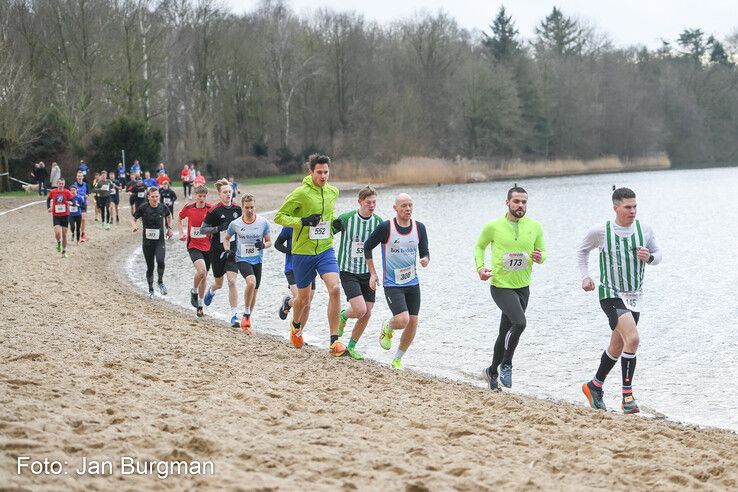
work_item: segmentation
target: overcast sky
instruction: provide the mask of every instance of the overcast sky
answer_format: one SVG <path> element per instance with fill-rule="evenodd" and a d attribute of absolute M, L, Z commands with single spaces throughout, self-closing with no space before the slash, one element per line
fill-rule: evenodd
<path fill-rule="evenodd" d="M 386 23 L 408 17 L 421 10 L 434 13 L 441 9 L 456 19 L 463 28 L 487 30 L 500 5 L 504 5 L 513 18 L 521 35 L 528 38 L 533 37 L 535 27 L 551 10 L 555 4 L 566 14 L 587 21 L 607 33 L 617 46 L 642 44 L 652 48 L 660 46 L 660 39 L 674 40 L 684 28 L 700 28 L 708 34 L 713 34 L 719 39 L 723 39 L 738 29 L 738 1 L 733 0 L 562 0 L 555 2 L 547 0 L 509 0 L 505 2 L 489 0 L 288 0 L 289 5 L 298 13 L 307 13 L 323 6 L 339 11 L 356 11 L 371 19 Z M 222 0 L 237 13 L 252 11 L 259 2 L 255 0 Z"/>

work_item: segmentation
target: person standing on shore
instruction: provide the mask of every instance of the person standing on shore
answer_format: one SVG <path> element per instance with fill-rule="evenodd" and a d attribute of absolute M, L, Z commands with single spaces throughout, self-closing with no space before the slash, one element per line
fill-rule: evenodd
<path fill-rule="evenodd" d="M 50 184 L 55 185 L 57 182 L 61 177 L 61 170 L 57 162 L 52 162 L 49 181 L 50 181 Z"/>
<path fill-rule="evenodd" d="M 622 411 L 627 414 L 638 413 L 640 410 L 633 396 L 632 388 L 639 337 L 637 326 L 642 308 L 642 289 L 646 265 L 657 265 L 663 257 L 652 229 L 636 219 L 637 206 L 635 193 L 627 188 L 620 188 L 613 191 L 612 198 L 615 220 L 592 228 L 582 241 L 578 251 L 578 263 L 582 280 L 582 289 L 587 292 L 595 291 L 595 284 L 589 274 L 588 261 L 590 250 L 600 249 L 599 259 L 600 279 L 598 292 L 601 307 L 608 319 L 611 331 L 609 346 L 602 354 L 599 366 L 593 378 L 581 387 L 592 409 L 606 410 L 602 388 L 607 375 L 620 357 L 622 373 Z"/>
<path fill-rule="evenodd" d="M 339 218 L 344 227 L 339 244 L 338 259 L 341 284 L 349 304 L 349 308 L 341 310 L 339 322 L 339 336 L 342 336 L 348 319 L 352 318 L 357 320 L 352 332 L 347 348 L 349 355 L 356 360 L 364 360 L 363 355 L 356 350 L 356 344 L 363 333 L 370 319 L 375 300 L 375 290 L 370 287 L 370 273 L 364 255 L 364 244 L 383 219 L 373 212 L 376 208 L 377 192 L 373 187 L 367 186 L 359 191 L 358 198 L 359 209 L 340 214 Z"/>
<path fill-rule="evenodd" d="M 213 206 L 205 201 L 209 190 L 204 186 L 195 188 L 195 202 L 186 205 L 180 210 L 178 218 L 178 225 L 180 241 L 185 241 L 187 250 L 195 269 L 194 281 L 191 290 L 191 305 L 195 308 L 198 317 L 203 317 L 203 300 L 207 283 L 207 274 L 210 268 L 211 235 L 202 233 L 201 228 L 203 221 Z M 182 219 L 187 219 L 187 233 L 183 232 Z"/>
<path fill-rule="evenodd" d="M 338 327 L 340 312 L 340 289 L 339 270 L 333 246 L 333 231 L 341 231 L 344 225 L 335 215 L 335 204 L 339 194 L 338 189 L 328 183 L 330 171 L 330 158 L 326 156 L 312 155 L 309 159 L 309 175 L 304 178 L 301 185 L 288 195 L 275 216 L 275 222 L 281 225 L 293 228 L 292 249 L 292 262 L 298 293 L 293 305 L 293 314 L 290 337 L 294 348 L 301 348 L 304 344 L 302 333 L 303 328 L 299 320 L 304 316 L 304 310 L 308 309 L 312 282 L 318 274 L 325 284 L 329 297 L 327 313 L 330 338 L 329 353 L 336 357 L 344 355 L 346 348 L 339 340 Z"/>
<path fill-rule="evenodd" d="M 230 223 L 242 215 L 242 211 L 240 206 L 232 204 L 232 191 L 228 179 L 220 179 L 215 184 L 220 201 L 207 215 L 200 229 L 203 234 L 212 234 L 210 251 L 211 259 L 211 264 L 214 280 L 205 293 L 203 301 L 205 306 L 210 306 L 217 290 L 222 288 L 224 275 L 228 281 L 229 301 L 231 312 L 230 323 L 232 327 L 239 327 L 238 311 L 237 278 L 238 267 L 232 257 L 223 250 L 223 239 Z M 235 256 L 236 243 L 233 242 L 230 247 Z"/>
<path fill-rule="evenodd" d="M 251 316 L 254 310 L 255 302 L 261 282 L 262 272 L 263 250 L 271 246 L 270 228 L 266 219 L 257 216 L 255 212 L 255 200 L 253 195 L 247 193 L 242 197 L 241 206 L 243 213 L 242 217 L 234 220 L 229 224 L 223 242 L 223 249 L 233 256 L 232 260 L 236 262 L 238 269 L 246 283 L 244 294 L 244 310 L 240 326 L 246 333 L 251 334 L 252 330 Z M 236 245 L 235 253 L 230 251 L 230 242 L 234 237 Z"/>
<path fill-rule="evenodd" d="M 393 317 L 383 322 L 379 340 L 380 346 L 385 350 L 391 349 L 394 330 L 403 330 L 399 346 L 391 363 L 392 368 L 402 370 L 402 358 L 414 339 L 417 329 L 421 297 L 419 280 L 417 274 L 417 258 L 420 257 L 420 264 L 424 269 L 429 263 L 428 237 L 424 224 L 413 219 L 413 200 L 407 193 L 399 193 L 393 206 L 397 217 L 380 223 L 364 244 L 364 256 L 370 272 L 370 289 L 376 290 L 378 277 L 372 256 L 372 250 L 382 243 L 383 285 L 385 296 Z"/>
<path fill-rule="evenodd" d="M 147 265 L 146 277 L 148 285 L 148 298 L 152 299 L 154 295 L 153 280 L 154 262 L 156 261 L 159 288 L 162 295 L 167 295 L 167 290 L 163 280 L 165 269 L 165 261 L 166 247 L 164 239 L 172 238 L 173 232 L 171 225 L 171 215 L 168 208 L 160 203 L 159 189 L 151 186 L 148 191 L 148 202 L 137 208 L 131 219 L 131 226 L 134 233 L 138 231 L 137 219 L 141 219 L 143 232 L 142 243 L 143 254 Z"/>
<path fill-rule="evenodd" d="M 490 291 L 494 302 L 502 312 L 498 335 L 494 348 L 492 364 L 483 370 L 483 376 L 493 390 L 498 390 L 498 366 L 499 368 L 499 382 L 509 389 L 512 385 L 512 360 L 521 335 L 526 327 L 525 311 L 528 305 L 529 293 L 533 263 L 542 263 L 547 259 L 542 226 L 538 222 L 526 216 L 528 199 L 528 194 L 523 188 L 514 187 L 508 190 L 506 204 L 508 209 L 504 216 L 487 223 L 483 228 L 477 241 L 474 252 L 476 267 L 480 280 L 491 282 Z M 485 251 L 491 245 L 492 252 L 491 269 L 485 266 Z"/>
<path fill-rule="evenodd" d="M 69 222 L 69 205 L 72 201 L 74 197 L 70 190 L 65 189 L 65 180 L 61 177 L 56 183 L 56 188 L 50 191 L 46 201 L 48 212 L 52 214 L 52 219 L 56 241 L 56 251 L 61 253 L 63 258 L 67 257 L 66 249 L 67 243 L 67 231 Z"/>

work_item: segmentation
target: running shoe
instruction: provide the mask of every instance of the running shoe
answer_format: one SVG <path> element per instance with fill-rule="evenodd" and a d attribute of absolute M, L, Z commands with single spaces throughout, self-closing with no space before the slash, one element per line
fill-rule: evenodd
<path fill-rule="evenodd" d="M 198 306 L 196 311 L 197 317 L 201 318 L 204 317 L 204 311 L 202 306 Z"/>
<path fill-rule="evenodd" d="M 633 396 L 629 395 L 623 398 L 621 406 L 624 414 L 632 414 L 639 413 L 640 410 Z"/>
<path fill-rule="evenodd" d="M 499 380 L 503 387 L 512 388 L 512 365 L 508 364 L 503 364 L 500 368 L 500 373 Z"/>
<path fill-rule="evenodd" d="M 364 356 L 354 348 L 352 348 L 348 347 L 346 350 L 351 358 L 355 360 L 360 361 L 364 360 Z"/>
<path fill-rule="evenodd" d="M 245 333 L 248 334 L 252 334 L 251 323 L 250 315 L 248 315 L 244 314 L 241 320 L 240 326 Z"/>
<path fill-rule="evenodd" d="M 396 370 L 403 370 L 401 359 L 395 358 L 394 358 L 391 363 L 391 367 Z"/>
<path fill-rule="evenodd" d="M 494 391 L 500 391 L 497 375 L 493 375 L 489 367 L 483 369 L 482 375 L 484 380 L 488 383 L 490 389 Z"/>
<path fill-rule="evenodd" d="M 346 351 L 346 347 L 342 344 L 340 340 L 337 340 L 331 344 L 329 348 L 329 352 L 332 356 L 336 357 L 340 357 L 344 355 Z"/>
<path fill-rule="evenodd" d="M 381 334 L 380 332 L 379 342 L 381 347 L 385 350 L 390 350 L 392 343 L 393 332 L 390 328 L 389 323 L 390 325 L 390 319 L 383 321 L 383 326 Z"/>
<path fill-rule="evenodd" d="M 168 292 L 164 283 L 162 282 L 161 281 L 158 285 L 160 291 L 162 295 L 167 295 L 167 291 Z"/>
<path fill-rule="evenodd" d="M 86 233 L 83 233 L 81 237 L 80 242 L 86 242 L 88 241 L 88 237 L 87 237 Z"/>
<path fill-rule="evenodd" d="M 289 300 L 291 299 L 291 296 L 285 296 L 283 300 L 283 302 L 279 310 L 279 316 L 281 320 L 286 320 L 288 314 L 291 308 L 289 304 Z"/>
<path fill-rule="evenodd" d="M 296 328 L 292 325 L 290 333 L 290 337 L 293 347 L 299 349 L 303 347 L 304 343 L 302 332 L 302 328 Z"/>
<path fill-rule="evenodd" d="M 61 244 L 58 240 L 56 246 L 56 251 L 59 252 L 63 251 L 61 249 Z"/>
<path fill-rule="evenodd" d="M 203 301 L 205 306 L 210 306 L 211 303 L 214 297 L 214 292 L 213 294 L 210 288 L 208 288 L 204 296 Z"/>
<path fill-rule="evenodd" d="M 339 323 L 338 328 L 338 336 L 340 337 L 343 335 L 345 327 L 347 322 L 346 311 L 345 309 L 342 309 L 340 313 Z"/>
<path fill-rule="evenodd" d="M 240 327 L 240 323 L 237 314 L 233 314 L 230 321 L 232 327 L 236 327 L 234 328 Z"/>
<path fill-rule="evenodd" d="M 596 410 L 600 410 L 607 411 L 606 405 L 603 398 L 603 392 L 601 388 L 597 388 L 590 380 L 589 382 L 582 384 L 582 390 L 588 401 L 590 407 Z"/>
<path fill-rule="evenodd" d="M 62 258 L 67 258 L 68 256 L 66 251 L 62 251 Z"/>
<path fill-rule="evenodd" d="M 198 307 L 198 295 L 197 291 L 193 292 L 191 290 L 191 294 L 190 301 L 192 306 L 196 308 Z"/>
<path fill-rule="evenodd" d="M 148 291 L 148 296 L 147 294 L 148 299 L 153 299 L 154 297 L 154 293 L 153 289 L 152 289 Z"/>

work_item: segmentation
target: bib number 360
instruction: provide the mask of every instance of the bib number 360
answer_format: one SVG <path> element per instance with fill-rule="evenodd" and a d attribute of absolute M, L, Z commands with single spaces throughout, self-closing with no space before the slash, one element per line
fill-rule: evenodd
<path fill-rule="evenodd" d="M 394 270 L 395 278 L 395 283 L 399 285 L 403 285 L 413 280 L 416 275 L 415 268 L 413 265 L 403 268 L 399 268 Z"/>

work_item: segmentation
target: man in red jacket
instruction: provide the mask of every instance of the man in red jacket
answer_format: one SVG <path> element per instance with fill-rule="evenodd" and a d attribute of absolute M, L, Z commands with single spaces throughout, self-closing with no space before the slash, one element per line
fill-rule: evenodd
<path fill-rule="evenodd" d="M 62 257 L 67 257 L 66 251 L 69 210 L 69 202 L 73 201 L 74 195 L 67 189 L 65 189 L 65 180 L 61 178 L 56 181 L 56 188 L 50 192 L 47 198 L 47 204 L 48 212 L 52 214 L 55 237 L 57 242 L 56 247 L 56 251 L 62 253 Z"/>

